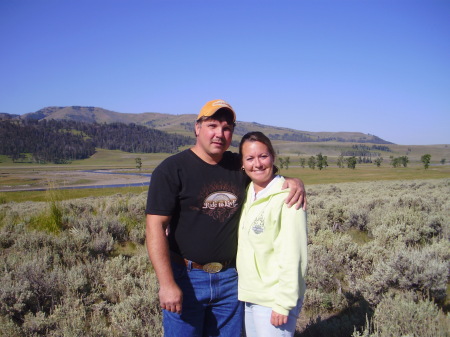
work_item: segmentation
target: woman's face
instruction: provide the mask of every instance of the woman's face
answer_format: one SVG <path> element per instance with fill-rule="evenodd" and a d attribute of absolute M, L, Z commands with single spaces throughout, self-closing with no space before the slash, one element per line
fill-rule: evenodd
<path fill-rule="evenodd" d="M 273 171 L 274 159 L 270 153 L 266 145 L 258 141 L 245 141 L 242 147 L 242 159 L 243 167 L 247 175 L 250 177 L 254 184 L 262 188 L 266 187 L 269 182 L 273 179 Z"/>

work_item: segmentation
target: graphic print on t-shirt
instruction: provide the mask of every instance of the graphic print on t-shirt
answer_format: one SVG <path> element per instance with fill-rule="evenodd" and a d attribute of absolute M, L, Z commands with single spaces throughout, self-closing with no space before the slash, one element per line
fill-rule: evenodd
<path fill-rule="evenodd" d="M 202 211 L 216 220 L 223 222 L 233 215 L 238 208 L 238 192 L 230 184 L 224 183 L 217 183 L 209 186 L 204 189 L 199 197 L 203 200 L 202 202 Z"/>

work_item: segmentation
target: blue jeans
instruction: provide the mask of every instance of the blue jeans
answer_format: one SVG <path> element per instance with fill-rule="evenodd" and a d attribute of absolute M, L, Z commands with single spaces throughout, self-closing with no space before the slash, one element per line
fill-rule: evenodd
<path fill-rule="evenodd" d="M 241 332 L 243 320 L 243 303 L 238 300 L 237 272 L 235 267 L 230 267 L 215 274 L 211 274 L 199 269 L 195 269 L 181 265 L 182 264 L 172 263 L 173 272 L 176 281 L 183 293 L 182 311 L 181 315 L 163 310 L 163 324 L 165 337 L 201 337 L 208 336 L 239 337 Z"/>
<path fill-rule="evenodd" d="M 303 298 L 300 298 L 297 303 L 296 307 L 290 310 L 287 323 L 280 326 L 273 326 L 270 321 L 271 318 L 272 308 L 259 305 L 247 302 L 245 304 L 245 331 L 247 337 L 290 337 L 294 335 L 296 327 L 296 322 L 302 307 L 303 302 Z"/>

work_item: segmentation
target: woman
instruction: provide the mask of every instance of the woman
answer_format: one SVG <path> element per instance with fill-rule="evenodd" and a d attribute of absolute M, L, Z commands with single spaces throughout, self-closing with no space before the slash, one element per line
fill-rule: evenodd
<path fill-rule="evenodd" d="M 239 290 L 239 300 L 245 302 L 245 328 L 247 337 L 278 336 L 294 336 L 297 318 L 301 309 L 305 286 L 305 279 L 307 260 L 307 231 L 305 211 L 287 207 L 284 201 L 288 191 L 280 189 L 285 179 L 276 174 L 275 153 L 270 141 L 262 132 L 250 132 L 243 137 L 240 144 L 240 152 L 242 159 L 242 168 L 252 181 L 247 190 L 246 200 L 242 210 L 239 228 L 237 263 Z"/>

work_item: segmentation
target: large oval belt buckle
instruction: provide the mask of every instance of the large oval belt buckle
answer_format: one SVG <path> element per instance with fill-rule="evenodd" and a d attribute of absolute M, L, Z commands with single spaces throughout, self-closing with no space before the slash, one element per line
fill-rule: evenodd
<path fill-rule="evenodd" d="M 210 273 L 216 273 L 222 270 L 223 266 L 221 263 L 216 262 L 212 262 L 204 265 L 203 268 L 204 271 Z"/>

